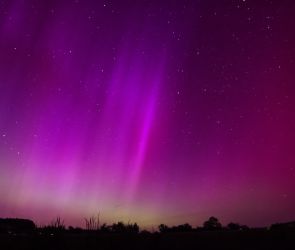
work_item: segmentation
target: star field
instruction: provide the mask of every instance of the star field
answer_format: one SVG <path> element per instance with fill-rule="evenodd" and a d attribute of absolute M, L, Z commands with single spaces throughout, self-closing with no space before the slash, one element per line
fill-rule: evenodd
<path fill-rule="evenodd" d="M 152 1 L 70 1 L 0 0 L 0 217 L 26 217 L 42 224 L 57 216 L 64 218 L 67 224 L 82 225 L 83 219 L 100 211 L 102 220 L 108 223 L 119 220 L 136 222 L 147 227 L 165 223 L 169 225 L 186 222 L 197 225 L 213 214 L 225 223 L 232 221 L 255 226 L 294 219 L 295 199 L 295 153 L 295 100 L 295 31 L 295 2 L 290 0 Z"/>

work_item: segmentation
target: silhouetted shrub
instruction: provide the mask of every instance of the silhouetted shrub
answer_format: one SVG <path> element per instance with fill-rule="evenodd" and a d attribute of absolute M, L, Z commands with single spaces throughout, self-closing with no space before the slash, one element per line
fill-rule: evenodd
<path fill-rule="evenodd" d="M 164 224 L 160 224 L 158 227 L 158 228 L 161 233 L 168 232 L 169 231 L 169 227 L 168 226 Z"/>
<path fill-rule="evenodd" d="M 177 231 L 182 232 L 188 232 L 192 231 L 192 226 L 187 223 L 184 224 L 180 225 L 179 225 L 176 227 Z"/>
<path fill-rule="evenodd" d="M 117 222 L 119 223 L 114 223 L 111 227 L 111 231 L 117 233 L 138 233 L 139 231 L 139 225 L 138 227 L 137 223 L 131 224 L 128 223 L 126 226 L 123 222 Z"/>
<path fill-rule="evenodd" d="M 211 217 L 206 221 L 204 222 L 203 226 L 205 230 L 219 230 L 223 227 L 222 226 L 218 219 L 212 216 L 213 217 Z"/>
<path fill-rule="evenodd" d="M 236 231 L 241 229 L 241 226 L 237 223 L 229 223 L 227 226 L 228 229 L 231 230 Z"/>
<path fill-rule="evenodd" d="M 47 234 L 53 235 L 55 234 L 59 234 L 65 231 L 66 229 L 65 225 L 64 224 L 64 220 L 63 220 L 59 217 L 55 218 L 57 219 L 52 220 L 51 224 L 43 227 L 41 228 L 40 229 L 41 232 Z"/>
<path fill-rule="evenodd" d="M 142 235 L 147 236 L 152 234 L 152 233 L 146 230 L 143 230 L 139 233 Z"/>
<path fill-rule="evenodd" d="M 105 222 L 100 228 L 100 231 L 104 233 L 108 233 L 112 231 L 112 226 L 108 226 Z"/>
<path fill-rule="evenodd" d="M 241 227 L 240 225 L 240 230 L 245 231 L 247 231 L 251 229 L 246 225 L 242 225 Z"/>
<path fill-rule="evenodd" d="M 99 230 L 100 223 L 100 219 L 99 218 L 100 214 L 99 213 L 96 217 L 94 216 L 90 217 L 89 219 L 85 218 L 86 228 L 88 230 L 93 230 L 91 231 Z"/>
<path fill-rule="evenodd" d="M 59 217 L 56 218 L 56 219 L 52 221 L 50 226 L 56 229 L 63 230 L 65 230 L 64 220 L 63 220 Z"/>
<path fill-rule="evenodd" d="M 83 229 L 79 227 L 75 227 L 75 228 L 71 226 L 69 226 L 68 229 L 69 232 L 74 233 L 82 233 L 84 230 Z"/>
<path fill-rule="evenodd" d="M 138 227 L 137 223 L 133 223 L 135 224 L 128 224 L 127 227 L 127 232 L 136 233 L 140 232 L 139 231 L 139 225 Z"/>
<path fill-rule="evenodd" d="M 270 228 L 270 230 L 279 231 L 295 231 L 295 221 L 291 222 L 283 223 L 280 223 L 272 224 Z"/>
<path fill-rule="evenodd" d="M 188 232 L 193 231 L 193 230 L 192 226 L 187 223 L 184 224 L 183 224 L 176 226 L 168 227 L 168 226 L 164 224 L 160 224 L 158 227 L 158 228 L 161 233 L 170 232 Z"/>

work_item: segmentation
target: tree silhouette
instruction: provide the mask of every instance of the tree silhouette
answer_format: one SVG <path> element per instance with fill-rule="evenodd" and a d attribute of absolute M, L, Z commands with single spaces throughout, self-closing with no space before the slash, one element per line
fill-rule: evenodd
<path fill-rule="evenodd" d="M 113 228 L 105 223 L 100 227 L 100 231 L 106 233 L 112 232 L 111 231 L 112 229 Z"/>
<path fill-rule="evenodd" d="M 211 217 L 206 221 L 205 221 L 203 225 L 204 229 L 209 230 L 219 230 L 223 227 L 222 226 L 221 224 L 217 218 L 212 216 L 213 217 Z"/>
<path fill-rule="evenodd" d="M 168 232 L 169 228 L 168 226 L 164 224 L 160 224 L 158 227 L 158 228 L 161 233 Z"/>
<path fill-rule="evenodd" d="M 234 223 L 232 222 L 228 224 L 227 227 L 229 230 L 240 230 L 241 228 L 241 227 L 238 223 Z"/>
<path fill-rule="evenodd" d="M 190 224 L 186 223 L 182 225 L 177 226 L 182 230 L 180 231 L 187 232 L 192 231 L 192 226 Z"/>
<path fill-rule="evenodd" d="M 138 227 L 137 223 L 131 224 L 128 223 L 126 226 L 123 222 L 117 222 L 119 223 L 114 223 L 111 227 L 112 232 L 119 233 L 138 233 L 139 231 L 139 225 Z"/>
<path fill-rule="evenodd" d="M 127 226 L 127 230 L 128 232 L 137 233 L 139 232 L 139 227 L 137 223 L 133 223 L 135 224 L 128 224 Z"/>

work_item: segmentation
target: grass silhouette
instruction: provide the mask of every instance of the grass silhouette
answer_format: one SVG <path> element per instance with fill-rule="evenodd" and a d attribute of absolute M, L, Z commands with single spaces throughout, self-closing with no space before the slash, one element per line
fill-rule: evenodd
<path fill-rule="evenodd" d="M 95 217 L 85 218 L 86 228 L 75 228 L 71 226 L 66 227 L 63 220 L 59 217 L 53 220 L 48 226 L 36 227 L 33 221 L 25 219 L 16 219 L 10 218 L 4 219 L 0 219 L 0 243 L 1 249 L 60 249 L 149 249 L 255 249 L 294 249 L 295 243 L 295 222 L 281 223 L 274 224 L 269 227 L 259 228 L 250 228 L 246 226 L 242 226 L 237 223 L 231 223 L 223 227 L 217 218 L 211 217 L 200 227 L 193 227 L 187 223 L 172 227 L 162 224 L 158 226 L 159 231 L 151 232 L 145 230 L 141 231 L 137 223 L 128 223 L 120 222 L 110 225 L 104 224 L 100 225 L 99 214 Z"/>

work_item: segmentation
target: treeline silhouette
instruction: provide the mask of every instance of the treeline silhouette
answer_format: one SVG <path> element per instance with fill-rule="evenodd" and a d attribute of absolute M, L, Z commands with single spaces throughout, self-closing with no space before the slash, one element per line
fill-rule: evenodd
<path fill-rule="evenodd" d="M 64 221 L 59 217 L 51 221 L 51 223 L 47 225 L 37 227 L 33 221 L 28 219 L 10 218 L 0 218 L 0 233 L 4 234 L 31 233 L 35 232 L 44 233 L 59 233 L 63 232 L 82 233 L 98 232 L 105 233 L 155 233 L 188 232 L 229 231 L 259 231 L 267 230 L 276 231 L 295 231 L 295 221 L 284 223 L 279 223 L 273 224 L 269 227 L 251 228 L 246 225 L 241 225 L 238 223 L 231 222 L 225 226 L 222 225 L 216 217 L 211 217 L 200 226 L 194 227 L 187 223 L 169 227 L 164 224 L 159 224 L 157 232 L 150 232 L 146 230 L 139 231 L 141 230 L 137 223 L 125 223 L 121 221 L 109 225 L 104 223 L 100 226 L 99 214 L 97 217 L 85 218 L 85 228 L 77 227 L 71 227 L 73 226 L 66 227 Z"/>
<path fill-rule="evenodd" d="M 233 249 L 254 250 L 263 249 L 267 250 L 284 249 L 295 249 L 295 222 L 281 223 L 277 223 L 268 227 L 258 228 L 251 228 L 247 226 L 236 223 L 231 223 L 223 226 L 216 217 L 211 217 L 200 226 L 194 227 L 187 223 L 175 226 L 168 226 L 164 224 L 160 224 L 157 229 L 151 232 L 140 229 L 137 223 L 129 223 L 119 222 L 111 224 L 100 224 L 99 216 L 84 219 L 85 223 L 84 228 L 70 226 L 66 228 L 64 221 L 58 217 L 52 221 L 48 225 L 38 226 L 31 220 L 25 219 L 16 219 L 12 218 L 0 219 L 0 249 L 21 250 L 62 250 L 67 249 L 71 250 L 120 249 L 140 249 L 144 250 L 153 249 L 167 249 L 171 250 L 178 249 L 223 249 L 229 250 Z"/>

